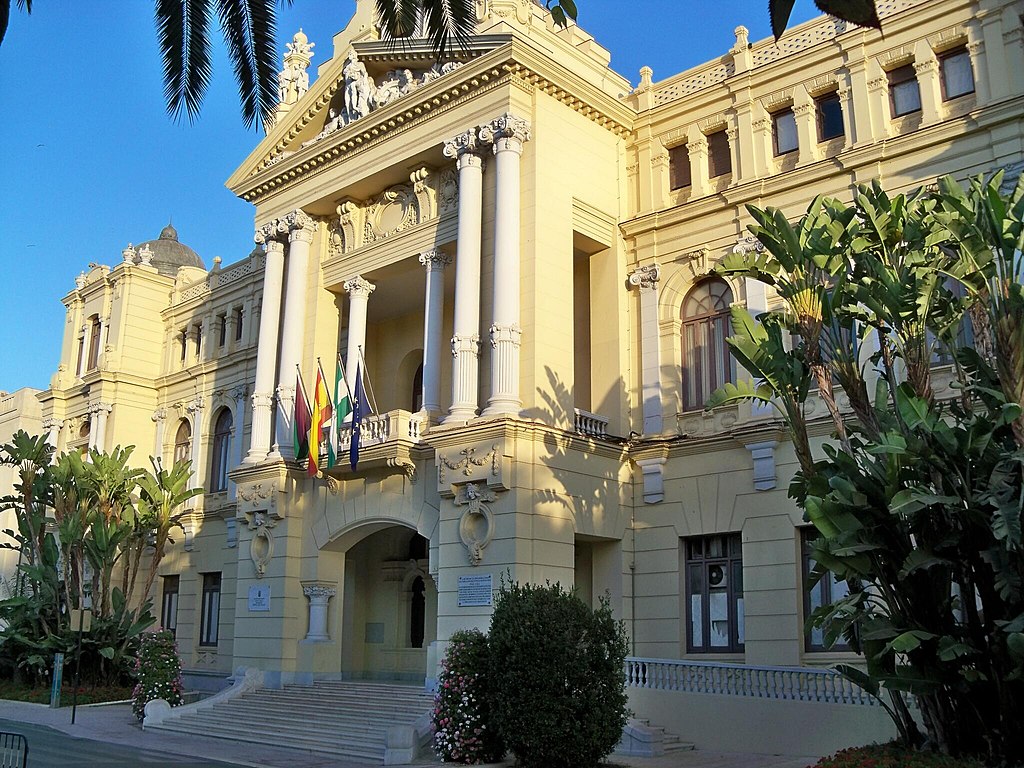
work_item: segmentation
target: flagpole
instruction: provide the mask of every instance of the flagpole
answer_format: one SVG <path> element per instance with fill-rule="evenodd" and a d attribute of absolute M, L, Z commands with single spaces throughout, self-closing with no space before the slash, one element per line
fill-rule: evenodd
<path fill-rule="evenodd" d="M 379 412 L 368 374 L 367 366 L 363 354 L 361 345 L 357 347 L 360 360 L 362 364 L 363 377 L 364 385 L 364 389 L 368 390 L 370 400 L 372 404 L 372 413 L 375 414 L 379 413 Z"/>

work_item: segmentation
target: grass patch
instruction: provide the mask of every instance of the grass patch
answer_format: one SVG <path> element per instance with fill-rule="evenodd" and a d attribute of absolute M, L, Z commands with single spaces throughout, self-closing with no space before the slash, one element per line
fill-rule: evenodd
<path fill-rule="evenodd" d="M 127 700 L 132 697 L 132 688 L 128 686 L 98 686 L 80 685 L 78 689 L 77 703 L 80 705 Z M 45 704 L 50 704 L 50 687 L 32 686 L 21 684 L 17 684 L 9 680 L 0 680 L 0 699 Z M 69 682 L 62 686 L 60 703 L 62 707 L 71 706 L 73 694 L 73 687 Z"/>

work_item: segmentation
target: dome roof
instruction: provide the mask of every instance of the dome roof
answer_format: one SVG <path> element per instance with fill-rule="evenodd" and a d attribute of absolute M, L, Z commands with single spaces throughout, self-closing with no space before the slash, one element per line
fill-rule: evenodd
<path fill-rule="evenodd" d="M 153 252 L 152 265 L 161 273 L 172 277 L 176 275 L 179 268 L 183 266 L 194 267 L 205 269 L 205 265 L 199 255 L 191 248 L 179 242 L 177 231 L 169 224 L 161 230 L 158 239 L 147 241 L 139 245 L 139 250 L 146 246 Z"/>

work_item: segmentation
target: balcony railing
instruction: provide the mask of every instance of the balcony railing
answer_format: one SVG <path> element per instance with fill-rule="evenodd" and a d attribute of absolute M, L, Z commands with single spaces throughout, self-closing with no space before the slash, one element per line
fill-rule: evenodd
<path fill-rule="evenodd" d="M 386 413 L 372 415 L 363 419 L 360 440 L 361 449 L 398 440 L 419 441 L 427 423 L 421 414 L 400 410 L 394 410 Z M 339 432 L 339 446 L 342 451 L 347 451 L 351 443 L 352 431 L 351 425 L 344 425 Z"/>
<path fill-rule="evenodd" d="M 574 426 L 576 433 L 584 435 L 602 438 L 607 437 L 609 420 L 608 418 L 577 408 L 574 411 Z"/>
<path fill-rule="evenodd" d="M 676 691 L 688 693 L 730 695 L 760 698 L 874 706 L 878 704 L 877 699 L 833 670 L 798 667 L 776 667 L 679 660 L 656 659 L 629 657 L 625 662 L 626 687 Z"/>

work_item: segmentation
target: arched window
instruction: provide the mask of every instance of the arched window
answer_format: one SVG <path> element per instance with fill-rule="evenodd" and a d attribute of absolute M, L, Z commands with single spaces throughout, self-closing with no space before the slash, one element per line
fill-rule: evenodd
<path fill-rule="evenodd" d="M 423 405 L 423 383 L 424 367 L 421 362 L 414 374 L 413 378 L 411 398 L 412 408 L 413 413 L 420 411 Z"/>
<path fill-rule="evenodd" d="M 187 460 L 191 459 L 191 444 L 192 430 L 188 420 L 182 419 L 179 423 L 176 433 L 173 454 L 173 460 L 175 463 L 181 460 Z"/>
<path fill-rule="evenodd" d="M 734 298 L 726 281 L 711 277 L 695 286 L 683 302 L 682 312 L 683 410 L 700 410 L 712 392 L 723 384 L 735 381 L 735 363 L 729 352 L 726 339 L 730 332 L 729 307 Z"/>
<path fill-rule="evenodd" d="M 209 492 L 219 492 L 227 489 L 227 472 L 229 468 L 231 439 L 232 439 L 233 419 L 231 411 L 227 408 L 223 408 L 219 413 L 215 423 L 213 439 Z"/>

